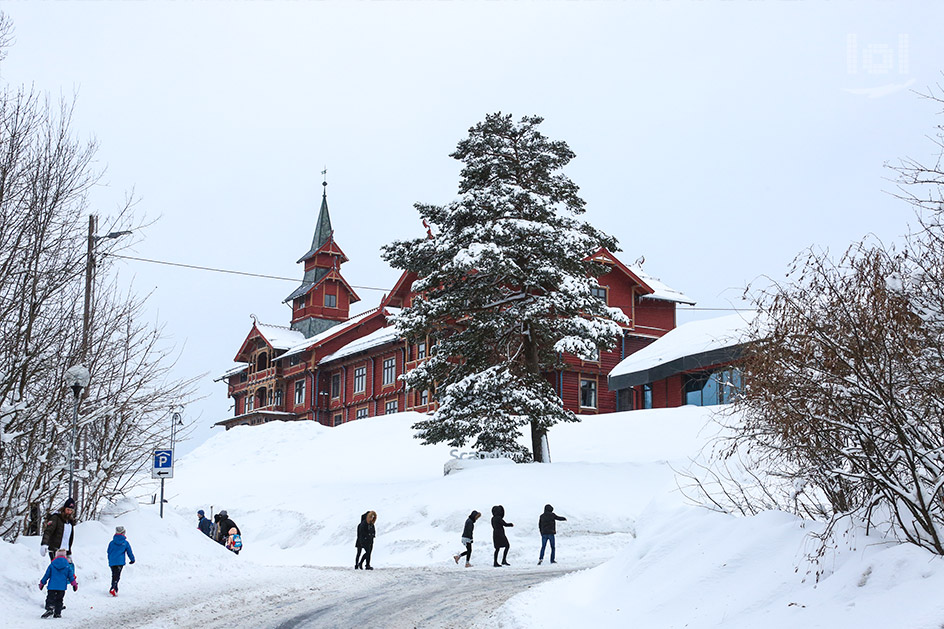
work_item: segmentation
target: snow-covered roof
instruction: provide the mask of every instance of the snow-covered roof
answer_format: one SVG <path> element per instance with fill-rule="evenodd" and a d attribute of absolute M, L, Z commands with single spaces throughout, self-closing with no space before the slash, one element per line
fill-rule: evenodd
<path fill-rule="evenodd" d="M 371 315 L 377 312 L 378 308 L 372 308 L 332 327 L 316 335 L 306 339 L 302 335 L 302 341 L 292 346 L 284 353 L 276 358 L 281 359 L 304 351 L 333 336 L 339 332 L 354 326 L 362 322 Z"/>
<path fill-rule="evenodd" d="M 325 357 L 319 361 L 319 365 L 323 364 L 376 347 L 395 341 L 400 337 L 399 332 L 395 326 L 392 325 L 379 329 L 344 346 L 337 351 Z"/>
<path fill-rule="evenodd" d="M 653 293 L 645 296 L 645 297 L 693 305 L 697 302 L 682 293 L 668 286 L 656 278 L 648 274 L 635 264 L 627 267 L 652 289 Z"/>
<path fill-rule="evenodd" d="M 712 319 L 688 322 L 677 327 L 646 347 L 622 360 L 609 374 L 609 389 L 619 389 L 655 381 L 673 374 L 701 367 L 707 367 L 713 362 L 732 359 L 735 350 L 747 342 L 749 328 L 755 316 L 754 312 L 743 312 Z"/>
<path fill-rule="evenodd" d="M 300 343 L 306 341 L 304 335 L 298 331 L 287 327 L 255 322 L 255 326 L 273 348 L 278 349 L 288 349 Z"/>
<path fill-rule="evenodd" d="M 247 369 L 248 365 L 244 363 L 240 363 L 235 365 L 227 370 L 218 377 L 214 379 L 214 382 L 220 381 L 237 374 Z"/>

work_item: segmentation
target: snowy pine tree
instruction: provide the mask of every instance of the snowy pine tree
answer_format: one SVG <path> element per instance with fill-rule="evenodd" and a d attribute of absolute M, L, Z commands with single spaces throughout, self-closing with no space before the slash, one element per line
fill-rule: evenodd
<path fill-rule="evenodd" d="M 495 113 L 473 127 L 451 156 L 463 163 L 457 200 L 442 206 L 421 204 L 414 206 L 435 233 L 433 237 L 391 243 L 384 248 L 384 258 L 395 267 L 416 273 L 420 279 L 412 286 L 418 298 L 396 318 L 398 327 L 409 340 L 432 338 L 436 344 L 428 361 L 404 376 L 409 388 L 436 391 L 439 407 L 431 417 L 414 425 L 425 443 L 447 442 L 458 448 L 470 441 L 480 450 L 513 452 L 524 461 L 529 452 L 517 442 L 525 426 L 530 427 L 534 461 L 545 461 L 546 431 L 557 422 L 578 420 L 574 413 L 565 409 L 546 374 L 561 365 L 560 352 L 569 352 L 587 358 L 612 346 L 622 333 L 618 322 L 628 322 L 623 314 L 590 294 L 604 268 L 586 260 L 602 246 L 616 251 L 616 240 L 577 218 L 585 210 L 576 185 L 560 171 L 575 156 L 565 142 L 549 140 L 537 130 L 543 119 L 534 115 L 514 122 L 511 115 Z"/>

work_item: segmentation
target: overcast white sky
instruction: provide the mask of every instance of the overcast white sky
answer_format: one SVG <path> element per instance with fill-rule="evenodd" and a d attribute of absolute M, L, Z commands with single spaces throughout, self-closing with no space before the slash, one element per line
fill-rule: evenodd
<path fill-rule="evenodd" d="M 99 140 L 106 184 L 95 191 L 94 208 L 106 216 L 133 187 L 147 216 L 161 216 L 129 253 L 141 257 L 296 278 L 296 283 L 214 274 L 134 262 L 119 262 L 120 274 L 141 293 L 153 291 L 150 311 L 182 349 L 180 375 L 209 372 L 200 389 L 210 397 L 186 409 L 200 423 L 197 440 L 207 437 L 209 425 L 231 414 L 224 385 L 211 381 L 229 366 L 255 315 L 266 323 L 287 324 L 291 311 L 281 303 L 302 276 L 297 261 L 310 245 L 321 194 L 321 170 L 327 165 L 329 206 L 337 240 L 351 260 L 342 269 L 350 284 L 387 289 L 399 275 L 379 259 L 382 244 L 423 233 L 413 202 L 446 203 L 456 195 L 459 165 L 447 156 L 470 127 L 491 111 L 544 115 L 544 134 L 567 141 L 578 156 L 567 170 L 588 203 L 587 220 L 619 238 L 626 263 L 645 255 L 645 270 L 709 308 L 737 306 L 744 285 L 761 275 L 781 276 L 795 254 L 813 244 L 838 251 L 868 232 L 890 242 L 906 231 L 911 209 L 892 199 L 885 161 L 933 154 L 925 136 L 942 120 L 934 106 L 910 93 L 942 80 L 944 9 L 941 2 L 473 2 L 241 3 L 87 2 L 3 3 L 15 25 L 16 42 L 0 69 L 0 81 L 33 84 L 54 94 L 78 94 L 75 129 Z M 377 305 L 383 292 L 359 288 L 361 310 Z M 680 315 L 680 321 L 725 314 L 701 310 Z"/>

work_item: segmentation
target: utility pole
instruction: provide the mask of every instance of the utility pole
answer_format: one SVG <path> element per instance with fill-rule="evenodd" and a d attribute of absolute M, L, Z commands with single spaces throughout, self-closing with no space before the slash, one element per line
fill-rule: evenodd
<path fill-rule="evenodd" d="M 83 318 L 82 341 L 80 353 L 80 362 L 84 363 L 88 349 L 89 341 L 92 290 L 93 286 L 93 278 L 95 262 L 95 250 L 97 223 L 97 216 L 93 215 L 89 215 L 89 220 L 85 276 L 85 288 Z"/>
<path fill-rule="evenodd" d="M 96 236 L 98 220 L 96 215 L 90 213 L 88 227 L 86 264 L 85 269 L 85 287 L 81 343 L 79 358 L 79 365 L 88 364 L 87 356 L 90 348 L 90 337 L 95 268 L 96 264 L 95 249 L 98 241 L 104 239 L 113 239 L 133 233 L 129 231 L 123 231 L 111 232 L 104 236 Z M 77 420 L 79 398 L 75 397 L 73 414 L 72 460 L 74 468 L 76 433 L 75 425 Z M 70 496 L 75 498 L 80 504 L 84 504 L 84 484 L 81 497 L 78 491 L 78 484 L 73 484 L 72 473 L 70 470 Z M 87 441 L 83 440 L 83 466 L 87 462 L 85 454 Z M 88 397 L 88 388 L 86 386 L 78 390 L 83 392 L 84 396 Z"/>

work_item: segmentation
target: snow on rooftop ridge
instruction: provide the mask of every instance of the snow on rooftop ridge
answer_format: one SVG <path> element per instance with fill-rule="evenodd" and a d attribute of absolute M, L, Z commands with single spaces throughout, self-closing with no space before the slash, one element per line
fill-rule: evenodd
<path fill-rule="evenodd" d="M 641 267 L 637 265 L 630 265 L 628 268 L 644 282 L 654 290 L 653 294 L 643 296 L 645 297 L 693 305 L 697 303 L 685 294 L 668 286 L 656 278 L 643 271 Z"/>
<path fill-rule="evenodd" d="M 303 340 L 299 343 L 291 347 L 284 353 L 277 357 L 278 360 L 304 351 L 331 337 L 341 331 L 360 323 L 369 316 L 377 312 L 380 307 L 376 307 L 352 317 L 346 321 L 340 323 L 312 337 Z"/>
<path fill-rule="evenodd" d="M 214 379 L 214 383 L 220 381 L 237 374 L 247 369 L 248 365 L 244 363 L 237 363 L 219 376 Z"/>
<path fill-rule="evenodd" d="M 688 322 L 677 327 L 646 347 L 622 360 L 610 373 L 610 377 L 639 372 L 688 356 L 739 345 L 747 341 L 747 335 L 756 313 L 752 311 L 732 314 L 711 319 Z"/>
<path fill-rule="evenodd" d="M 400 337 L 399 331 L 392 325 L 381 328 L 344 346 L 337 351 L 325 357 L 319 361 L 319 365 L 323 364 L 376 347 L 395 341 Z"/>
<path fill-rule="evenodd" d="M 305 340 L 304 334 L 288 327 L 256 322 L 255 326 L 274 349 L 288 349 Z"/>

